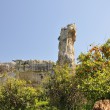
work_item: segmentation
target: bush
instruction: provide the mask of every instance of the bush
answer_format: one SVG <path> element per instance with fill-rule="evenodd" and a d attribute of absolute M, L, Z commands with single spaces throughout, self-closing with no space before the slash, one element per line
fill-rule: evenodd
<path fill-rule="evenodd" d="M 84 95 L 87 99 L 88 104 L 90 101 L 91 105 L 94 104 L 95 101 L 102 99 L 110 99 L 110 41 L 109 39 L 106 43 L 100 46 L 95 46 L 90 49 L 88 53 L 85 54 L 83 53 L 82 52 L 78 59 L 79 63 L 77 66 L 76 73 L 77 82 L 80 84 L 78 84 L 78 88 Z"/>
<path fill-rule="evenodd" d="M 32 87 L 28 87 L 27 88 L 26 83 L 27 82 L 16 79 L 8 79 L 6 83 L 1 87 L 0 92 L 0 110 L 36 110 L 35 108 L 37 96 L 36 90 Z"/>
<path fill-rule="evenodd" d="M 72 73 L 71 69 L 66 65 L 62 66 L 56 65 L 57 66 L 53 68 L 53 74 L 50 74 L 48 78 L 47 77 L 46 82 L 44 87 L 45 87 L 46 94 L 48 98 L 50 106 L 54 106 L 59 110 L 73 110 L 73 109 L 75 110 L 77 104 L 78 106 L 80 102 L 80 100 L 78 99 L 82 98 L 79 92 L 77 91 L 75 82 L 74 73 Z"/>

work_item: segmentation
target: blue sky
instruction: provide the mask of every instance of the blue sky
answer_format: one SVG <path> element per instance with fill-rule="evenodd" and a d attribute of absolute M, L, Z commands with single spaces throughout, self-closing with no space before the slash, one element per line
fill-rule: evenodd
<path fill-rule="evenodd" d="M 77 27 L 77 38 L 75 44 L 75 58 L 76 56 L 76 59 L 81 52 L 85 52 L 89 49 L 89 44 L 99 44 L 104 43 L 109 37 L 110 39 L 110 0 L 0 0 L 0 62 L 6 62 L 10 61 L 14 59 L 23 59 L 25 60 L 30 59 L 49 60 L 56 61 L 58 56 L 58 40 L 57 40 L 60 33 L 60 29 L 68 24 L 73 23 L 75 23 Z"/>

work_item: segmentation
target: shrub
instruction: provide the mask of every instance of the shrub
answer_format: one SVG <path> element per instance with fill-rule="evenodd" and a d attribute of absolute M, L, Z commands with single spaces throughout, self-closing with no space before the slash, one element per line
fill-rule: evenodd
<path fill-rule="evenodd" d="M 57 66 L 53 68 L 53 74 L 50 74 L 46 81 L 45 86 L 44 86 L 46 90 L 45 89 L 46 93 L 46 94 L 48 98 L 50 106 L 54 106 L 59 110 L 73 110 L 73 109 L 75 110 L 76 104 L 77 106 L 80 102 L 80 100 L 79 100 L 81 97 L 80 93 L 77 91 L 75 81 L 74 75 L 71 70 L 67 65 L 62 66 L 56 65 Z"/>
<path fill-rule="evenodd" d="M 8 79 L 6 83 L 1 87 L 0 92 L 0 110 L 35 110 L 35 107 L 37 95 L 36 90 L 32 87 L 28 87 L 26 86 L 26 82 L 21 80 L 15 79 Z"/>
<path fill-rule="evenodd" d="M 106 43 L 100 46 L 95 46 L 90 49 L 88 53 L 84 54 L 85 53 L 81 53 L 78 59 L 79 63 L 77 66 L 76 73 L 77 82 L 79 83 L 78 85 L 78 89 L 84 94 L 85 98 L 87 98 L 88 102 L 87 100 L 88 104 L 90 101 L 92 105 L 96 101 L 102 99 L 110 99 L 110 41 L 109 39 Z"/>

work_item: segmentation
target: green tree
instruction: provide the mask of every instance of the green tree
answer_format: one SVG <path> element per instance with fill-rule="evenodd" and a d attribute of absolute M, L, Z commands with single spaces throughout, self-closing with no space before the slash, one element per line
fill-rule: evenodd
<path fill-rule="evenodd" d="M 4 85 L 0 88 L 0 110 L 36 110 L 35 108 L 37 96 L 36 90 L 32 87 L 28 87 L 26 86 L 26 82 L 21 80 L 15 79 L 8 79 Z"/>
<path fill-rule="evenodd" d="M 78 85 L 78 89 L 83 93 L 86 98 L 87 98 L 88 102 L 90 101 L 92 104 L 96 101 L 100 99 L 106 99 L 106 98 L 110 99 L 110 39 L 104 44 L 99 46 L 95 46 L 90 49 L 88 53 L 84 54 L 85 53 L 81 53 L 78 59 L 79 63 L 77 66 L 76 73 L 76 77 Z"/>
<path fill-rule="evenodd" d="M 69 67 L 65 65 L 63 66 L 56 65 L 53 69 L 53 74 L 50 74 L 48 78 L 46 80 L 45 86 L 46 92 L 47 98 L 48 96 L 49 104 L 56 107 L 57 107 L 58 110 L 75 110 L 76 105 L 75 105 L 77 100 L 78 100 L 78 104 L 80 103 L 79 98 L 80 97 L 81 97 L 78 92 L 77 92 L 75 83 L 73 82 L 75 82 L 74 75 Z"/>

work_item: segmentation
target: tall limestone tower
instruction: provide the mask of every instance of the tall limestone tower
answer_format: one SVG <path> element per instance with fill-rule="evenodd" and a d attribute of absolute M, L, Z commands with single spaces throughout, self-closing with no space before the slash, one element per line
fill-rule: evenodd
<path fill-rule="evenodd" d="M 59 47 L 58 60 L 58 64 L 63 65 L 64 64 L 68 64 L 70 68 L 71 67 L 74 71 L 75 69 L 75 64 L 74 49 L 74 43 L 76 39 L 76 28 L 75 24 L 71 24 L 67 25 L 67 27 L 62 28 L 61 31 L 59 38 L 58 37 L 59 43 Z"/>

